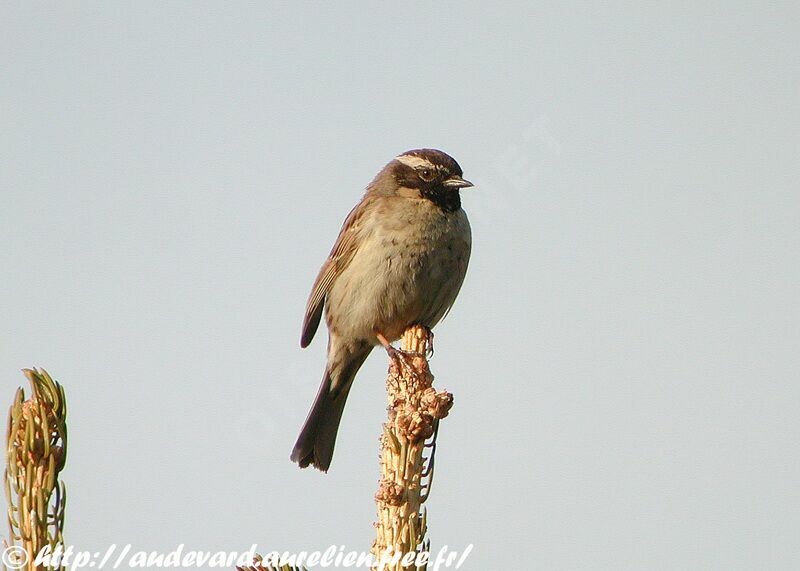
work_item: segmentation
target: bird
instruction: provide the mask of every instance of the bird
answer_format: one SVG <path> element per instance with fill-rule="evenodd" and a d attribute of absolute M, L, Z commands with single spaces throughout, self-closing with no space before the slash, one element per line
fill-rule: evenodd
<path fill-rule="evenodd" d="M 460 190 L 474 185 L 463 177 L 463 170 L 451 156 L 437 149 L 418 149 L 405 152 L 391 160 L 370 182 L 362 198 L 345 219 L 337 238 L 313 285 L 305 310 L 300 344 L 303 349 L 310 344 L 319 326 L 324 310 L 328 332 L 327 363 L 319 389 L 290 456 L 302 469 L 310 465 L 325 473 L 330 466 L 342 413 L 355 376 L 373 348 L 381 344 L 392 357 L 401 351 L 391 346 L 409 326 L 418 325 L 430 330 L 448 313 L 462 287 L 470 257 L 472 241 L 470 224 L 461 204 Z"/>

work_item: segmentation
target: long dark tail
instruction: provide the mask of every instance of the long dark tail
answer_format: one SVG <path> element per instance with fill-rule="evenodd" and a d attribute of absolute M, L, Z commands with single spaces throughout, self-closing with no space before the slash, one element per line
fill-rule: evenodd
<path fill-rule="evenodd" d="M 317 395 L 291 454 L 291 460 L 299 464 L 302 469 L 310 465 L 326 473 L 331 462 L 340 421 L 354 377 L 369 353 L 368 349 L 365 353 L 353 356 L 346 365 L 340 369 L 340 376 L 334 384 L 327 366 Z"/>

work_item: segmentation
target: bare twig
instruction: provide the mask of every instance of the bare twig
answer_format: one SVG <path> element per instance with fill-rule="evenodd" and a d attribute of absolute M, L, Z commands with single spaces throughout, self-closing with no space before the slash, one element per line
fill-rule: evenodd
<path fill-rule="evenodd" d="M 381 478 L 375 498 L 378 510 L 377 536 L 372 548 L 377 562 L 374 567 L 393 571 L 403 569 L 426 569 L 426 564 L 408 563 L 415 559 L 415 554 L 428 549 L 425 537 L 427 530 L 427 514 L 422 507 L 430 492 L 433 476 L 435 440 L 440 419 L 446 417 L 453 403 L 453 396 L 445 391 L 437 392 L 432 386 L 433 378 L 426 357 L 432 353 L 432 333 L 424 327 L 416 326 L 408 329 L 402 338 L 402 349 L 406 358 L 403 363 L 392 360 L 386 384 L 388 400 L 388 420 L 384 425 L 381 440 Z M 422 455 L 426 448 L 430 451 L 427 458 Z"/>

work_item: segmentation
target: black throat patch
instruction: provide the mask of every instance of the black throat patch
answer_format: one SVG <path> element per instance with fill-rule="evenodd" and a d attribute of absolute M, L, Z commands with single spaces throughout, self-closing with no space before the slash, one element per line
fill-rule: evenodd
<path fill-rule="evenodd" d="M 431 201 L 444 211 L 449 212 L 455 212 L 461 208 L 460 194 L 458 190 L 448 189 L 440 185 L 425 187 L 420 189 L 421 196 Z"/>

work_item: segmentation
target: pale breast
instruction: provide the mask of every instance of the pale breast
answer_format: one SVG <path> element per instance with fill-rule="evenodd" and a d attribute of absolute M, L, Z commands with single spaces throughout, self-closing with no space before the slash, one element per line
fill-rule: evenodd
<path fill-rule="evenodd" d="M 433 328 L 453 303 L 464 279 L 471 249 L 471 234 L 467 217 L 463 210 L 447 213 L 426 200 L 395 197 L 386 197 L 364 222 L 359 247 L 347 268 L 339 275 L 328 294 L 326 311 L 329 323 L 340 332 L 373 342 L 373 329 L 377 329 L 390 339 L 397 339 L 409 324 L 420 323 Z"/>

